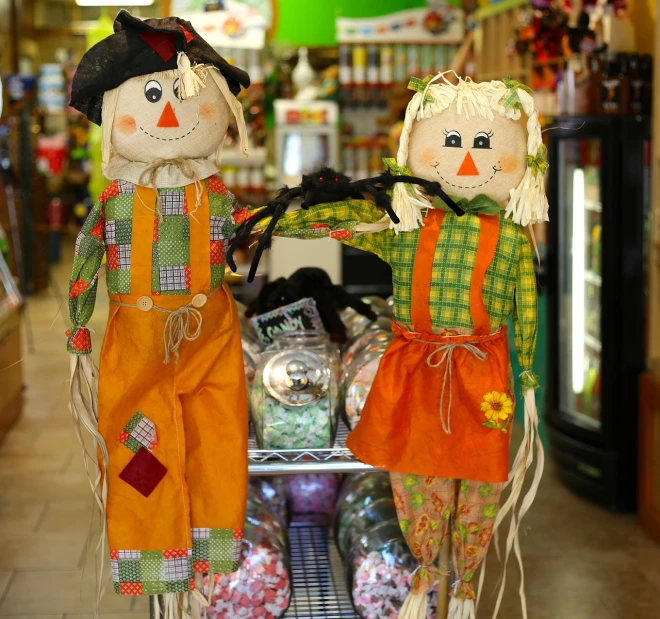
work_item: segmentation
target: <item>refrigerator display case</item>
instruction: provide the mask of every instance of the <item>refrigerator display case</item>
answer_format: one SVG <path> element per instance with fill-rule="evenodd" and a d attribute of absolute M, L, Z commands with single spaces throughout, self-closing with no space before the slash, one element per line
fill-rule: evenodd
<path fill-rule="evenodd" d="M 644 117 L 597 118 L 557 118 L 556 129 L 548 133 L 550 168 L 548 189 L 551 211 L 549 246 L 548 323 L 548 363 L 547 418 L 552 453 L 563 479 L 578 492 L 618 511 L 634 510 L 636 502 L 636 460 L 639 375 L 644 371 L 645 293 L 645 263 L 650 191 L 650 121 Z"/>

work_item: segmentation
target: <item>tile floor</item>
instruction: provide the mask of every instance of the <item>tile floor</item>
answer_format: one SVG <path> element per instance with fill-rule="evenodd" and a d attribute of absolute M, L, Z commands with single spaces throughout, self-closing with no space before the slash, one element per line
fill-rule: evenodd
<path fill-rule="evenodd" d="M 87 619 L 92 617 L 95 581 L 93 542 L 87 543 L 99 531 L 98 520 L 93 516 L 91 496 L 66 404 L 68 364 L 64 349 L 63 331 L 67 328 L 66 307 L 53 289 L 29 300 L 28 312 L 35 352 L 25 354 L 25 413 L 0 447 L 0 616 L 27 617 L 34 619 Z M 660 547 L 641 530 L 634 516 L 613 515 L 577 497 L 562 486 L 549 463 L 537 500 L 526 520 L 522 541 L 529 619 L 660 619 Z M 120 597 L 110 592 L 102 600 L 103 619 L 148 617 L 147 598 Z M 507 596 L 499 616 L 505 619 L 521 618 L 517 594 L 520 578 L 513 560 L 507 575 Z M 480 606 L 480 617 L 490 617 L 493 603 L 490 593 L 495 585 L 497 560 L 491 552 L 485 596 Z M 100 293 L 96 312 L 90 326 L 96 330 L 95 343 L 98 352 L 108 302 Z M 54 271 L 55 284 L 65 293 L 69 260 L 67 255 Z"/>

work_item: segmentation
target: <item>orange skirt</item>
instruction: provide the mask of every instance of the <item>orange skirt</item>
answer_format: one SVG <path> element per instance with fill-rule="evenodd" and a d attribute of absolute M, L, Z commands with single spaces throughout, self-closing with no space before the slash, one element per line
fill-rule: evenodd
<path fill-rule="evenodd" d="M 428 476 L 496 482 L 508 481 L 510 425 L 513 418 L 514 399 L 506 328 L 486 336 L 457 336 L 411 333 L 395 325 L 396 335 L 384 355 L 358 424 L 348 437 L 347 446 L 363 462 L 386 470 Z"/>

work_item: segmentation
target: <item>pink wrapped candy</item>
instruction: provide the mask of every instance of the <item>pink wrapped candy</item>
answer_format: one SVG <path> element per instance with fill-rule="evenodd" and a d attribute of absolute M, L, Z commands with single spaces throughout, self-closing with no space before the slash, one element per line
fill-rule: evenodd
<path fill-rule="evenodd" d="M 338 493 L 339 483 L 338 475 L 332 474 L 301 474 L 287 476 L 287 482 L 291 501 L 292 513 L 292 522 L 314 524 L 328 524 L 330 517 L 334 511 Z"/>
<path fill-rule="evenodd" d="M 210 605 L 206 610 L 206 615 L 211 619 L 276 619 L 282 616 L 289 606 L 291 595 L 291 579 L 286 552 L 278 540 L 246 523 L 244 530 L 244 536 L 242 552 L 242 563 L 238 571 L 232 574 L 215 575 Z M 208 596 L 210 581 L 207 575 L 204 580 L 205 595 Z"/>

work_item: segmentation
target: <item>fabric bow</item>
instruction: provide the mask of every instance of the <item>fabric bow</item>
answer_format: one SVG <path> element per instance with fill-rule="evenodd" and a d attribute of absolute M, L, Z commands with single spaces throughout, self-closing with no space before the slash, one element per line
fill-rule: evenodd
<path fill-rule="evenodd" d="M 522 109 L 522 105 L 519 98 L 518 89 L 520 89 L 530 94 L 533 92 L 528 86 L 517 81 L 505 77 L 502 81 L 506 87 L 507 91 L 502 100 L 503 107 L 508 108 Z"/>
<path fill-rule="evenodd" d="M 407 166 L 400 166 L 397 162 L 395 158 L 383 158 L 382 161 L 391 172 L 396 175 L 402 175 L 407 176 L 411 175 L 411 172 Z"/>
<path fill-rule="evenodd" d="M 499 204 L 485 194 L 480 194 L 469 200 L 466 198 L 458 198 L 451 196 L 454 201 L 465 213 L 470 214 L 498 215 L 501 209 Z M 432 202 L 433 207 L 446 212 L 454 212 L 439 197 L 435 197 Z"/>
<path fill-rule="evenodd" d="M 434 566 L 428 565 L 420 565 L 414 572 L 412 580 L 412 593 L 424 593 L 430 589 L 444 577 L 448 577 L 449 573 L 445 572 Z"/>
<path fill-rule="evenodd" d="M 545 145 L 541 145 L 538 150 L 536 156 L 530 155 L 528 154 L 526 158 L 527 162 L 527 166 L 531 168 L 534 177 L 536 177 L 539 171 L 542 175 L 547 172 L 549 165 L 546 160 L 547 154 L 547 148 Z"/>
<path fill-rule="evenodd" d="M 430 75 L 423 79 L 415 77 L 411 77 L 407 87 L 408 89 L 413 90 L 417 92 L 424 92 L 428 84 L 434 77 L 433 75 Z M 424 103 L 430 103 L 434 101 L 433 97 L 427 92 L 424 98 Z"/>

